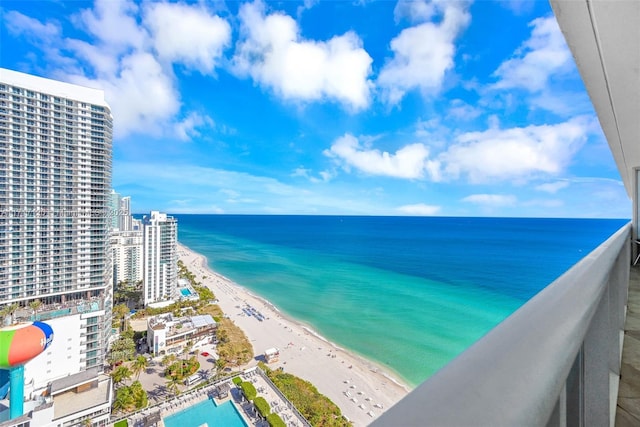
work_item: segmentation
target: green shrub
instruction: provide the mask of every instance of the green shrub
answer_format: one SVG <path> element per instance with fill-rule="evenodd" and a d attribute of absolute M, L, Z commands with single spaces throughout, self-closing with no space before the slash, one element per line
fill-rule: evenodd
<path fill-rule="evenodd" d="M 253 384 L 249 382 L 244 381 L 239 384 L 239 385 L 244 394 L 247 399 L 251 401 L 255 399 L 257 395 L 257 392 Z"/>
<path fill-rule="evenodd" d="M 267 416 L 267 421 L 270 427 L 286 427 L 285 423 L 278 414 L 274 413 L 272 413 Z"/>
<path fill-rule="evenodd" d="M 174 362 L 165 369 L 165 377 L 176 378 L 180 380 L 184 379 L 197 372 L 200 367 L 199 363 L 196 358 L 191 358 L 186 360 L 182 360 L 180 359 Z"/>
<path fill-rule="evenodd" d="M 240 383 L 242 383 L 242 379 L 239 377 L 234 377 L 232 380 L 233 383 L 237 386 L 239 386 Z"/>
<path fill-rule="evenodd" d="M 268 403 L 262 396 L 259 396 L 255 398 L 253 402 L 261 416 L 266 418 L 269 415 L 270 411 L 270 407 Z"/>
<path fill-rule="evenodd" d="M 338 427 L 349 426 L 352 424 L 343 417 L 338 406 L 325 396 L 319 392 L 315 386 L 309 382 L 281 370 L 272 370 L 263 364 L 259 364 L 260 368 L 264 370 L 267 375 L 276 386 L 308 421 L 313 427 Z"/>

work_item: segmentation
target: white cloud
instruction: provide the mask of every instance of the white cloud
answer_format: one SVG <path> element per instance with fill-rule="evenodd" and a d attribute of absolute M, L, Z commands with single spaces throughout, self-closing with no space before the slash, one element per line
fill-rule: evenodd
<path fill-rule="evenodd" d="M 149 53 L 140 52 L 129 55 L 123 58 L 119 65 L 120 70 L 117 75 L 106 75 L 93 79 L 89 79 L 82 75 L 68 75 L 69 80 L 78 84 L 94 87 L 100 87 L 104 89 L 113 113 L 118 119 L 114 128 L 114 133 L 119 136 L 133 132 L 154 134 L 163 130 L 160 122 L 174 117 L 180 110 L 179 94 L 174 86 L 172 79 L 164 71 L 160 63 Z"/>
<path fill-rule="evenodd" d="M 500 79 L 494 87 L 498 89 L 523 88 L 532 92 L 541 91 L 547 87 L 550 76 L 568 72 L 574 69 L 572 57 L 554 16 L 544 18 L 537 18 L 530 23 L 532 30 L 531 37 L 521 45 L 519 49 L 514 53 L 514 57 L 502 63 L 493 74 Z"/>
<path fill-rule="evenodd" d="M 20 35 L 24 34 L 32 36 L 37 40 L 46 39 L 54 39 L 60 37 L 60 28 L 58 24 L 51 22 L 44 23 L 15 11 L 7 11 L 3 16 L 3 20 L 9 32 L 14 35 Z"/>
<path fill-rule="evenodd" d="M 133 49 L 139 50 L 144 49 L 148 42 L 148 35 L 144 29 L 138 25 L 136 17 L 140 8 L 131 0 L 96 0 L 93 9 L 84 9 L 78 16 L 74 17 L 75 23 L 89 33 L 94 35 L 102 43 L 102 48 L 106 48 L 109 53 L 120 53 L 129 52 Z"/>
<path fill-rule="evenodd" d="M 319 0 L 304 0 L 302 5 L 298 6 L 296 13 L 297 18 L 300 19 L 304 11 L 312 8 L 319 3 Z"/>
<path fill-rule="evenodd" d="M 429 149 L 421 143 L 410 144 L 401 148 L 394 153 L 363 147 L 357 138 L 350 134 L 346 134 L 336 140 L 329 149 L 324 151 L 325 155 L 333 159 L 347 171 L 352 167 L 362 172 L 373 175 L 377 175 L 408 179 L 422 179 L 427 174 L 437 180 L 439 167 L 436 162 L 429 160 Z"/>
<path fill-rule="evenodd" d="M 213 120 L 209 117 L 196 112 L 191 112 L 182 120 L 176 123 L 175 128 L 176 137 L 184 141 L 189 140 L 193 137 L 199 136 L 202 134 L 196 129 L 205 126 L 213 128 L 215 124 Z"/>
<path fill-rule="evenodd" d="M 535 0 L 497 0 L 497 3 L 509 10 L 516 15 L 522 15 L 531 12 L 535 5 Z"/>
<path fill-rule="evenodd" d="M 495 206 L 510 206 L 514 205 L 517 201 L 516 197 L 512 195 L 490 194 L 476 194 L 465 197 L 460 201 L 464 202 L 482 205 Z"/>
<path fill-rule="evenodd" d="M 371 81 L 367 80 L 371 70 L 372 59 L 362 46 L 362 41 L 355 33 L 349 32 L 326 41 L 305 40 L 300 36 L 298 26 L 294 19 L 287 15 L 278 12 L 266 14 L 264 4 L 259 1 L 241 5 L 239 16 L 241 23 L 241 38 L 236 47 L 236 52 L 233 60 L 235 72 L 240 75 L 248 75 L 259 84 L 272 90 L 282 98 L 295 101 L 315 101 L 325 99 L 336 100 L 354 111 L 369 106 Z"/>
<path fill-rule="evenodd" d="M 326 182 L 330 181 L 335 175 L 334 171 L 327 170 L 319 172 L 318 177 L 312 175 L 312 170 L 307 168 L 301 167 L 297 167 L 291 174 L 292 177 L 302 177 L 307 179 L 311 182 L 315 183 Z"/>
<path fill-rule="evenodd" d="M 226 189 L 220 189 L 219 192 L 230 198 L 235 199 L 237 199 L 240 195 L 237 191 L 230 189 L 224 188 Z"/>
<path fill-rule="evenodd" d="M 92 8 L 84 9 L 70 18 L 78 30 L 74 36 L 64 38 L 58 24 L 50 22 L 44 23 L 16 12 L 6 12 L 7 26 L 12 33 L 28 38 L 45 53 L 48 67 L 56 70 L 53 77 L 65 81 L 104 89 L 106 98 L 117 121 L 114 127 L 114 136 L 119 137 L 132 133 L 179 136 L 183 140 L 198 134 L 197 127 L 211 124 L 210 119 L 184 109 L 173 71 L 173 64 L 180 63 L 187 67 L 211 74 L 222 54 L 222 48 L 230 43 L 230 25 L 201 7 L 161 3 L 150 4 L 143 10 L 132 0 L 96 0 Z"/>
<path fill-rule="evenodd" d="M 392 105 L 398 104 L 407 92 L 413 89 L 418 89 L 424 94 L 437 92 L 441 88 L 446 72 L 453 68 L 455 50 L 454 41 L 461 31 L 468 25 L 470 18 L 465 3 L 436 1 L 431 3 L 421 2 L 401 2 L 396 9 L 396 17 L 407 15 L 413 20 L 434 19 L 434 22 L 427 22 L 405 29 L 396 37 L 392 40 L 390 46 L 394 56 L 383 67 L 376 81 L 381 88 L 383 100 Z"/>
<path fill-rule="evenodd" d="M 322 181 L 327 182 L 334 178 L 336 175 L 335 171 L 329 170 L 325 170 L 320 172 L 319 173 L 320 176 Z"/>
<path fill-rule="evenodd" d="M 435 2 L 420 0 L 399 0 L 394 10 L 394 17 L 396 22 L 398 22 L 402 19 L 405 18 L 412 22 L 423 22 L 431 19 L 437 12 Z"/>
<path fill-rule="evenodd" d="M 564 201 L 559 199 L 533 199 L 522 203 L 523 206 L 532 207 L 553 208 L 557 208 L 565 206 Z"/>
<path fill-rule="evenodd" d="M 472 120 L 478 117 L 482 114 L 482 110 L 476 107 L 474 107 L 460 99 L 453 99 L 450 103 L 450 107 L 447 116 L 460 120 Z"/>
<path fill-rule="evenodd" d="M 404 205 L 397 208 L 397 211 L 407 215 L 420 216 L 432 216 L 436 214 L 441 210 L 441 206 L 431 205 L 421 204 Z"/>
<path fill-rule="evenodd" d="M 231 38 L 231 28 L 228 22 L 216 15 L 209 13 L 202 7 L 183 4 L 157 3 L 150 3 L 145 14 L 145 23 L 149 28 L 152 34 L 153 45 L 158 54 L 160 59 L 181 63 L 194 68 L 204 74 L 212 73 L 222 56 L 224 48 L 230 44 Z"/>
<path fill-rule="evenodd" d="M 309 178 L 311 171 L 311 169 L 305 168 L 301 166 L 297 168 L 291 173 L 292 178 L 293 177 L 302 177 Z"/>
<path fill-rule="evenodd" d="M 547 87 L 528 100 L 531 106 L 552 112 L 560 116 L 574 116 L 582 113 L 594 111 L 592 105 L 587 93 L 579 91 L 577 92 L 555 87 Z"/>
<path fill-rule="evenodd" d="M 457 136 L 455 144 L 439 156 L 439 160 L 445 165 L 444 169 L 447 176 L 456 178 L 466 174 L 472 182 L 481 182 L 493 179 L 528 179 L 538 175 L 558 175 L 567 167 L 573 156 L 584 143 L 591 126 L 590 122 L 584 117 L 578 117 L 566 122 L 554 125 L 545 125 L 506 129 L 492 128 L 482 132 L 470 132 Z"/>
<path fill-rule="evenodd" d="M 390 214 L 397 213 L 395 209 L 382 205 L 372 197 L 362 197 L 362 192 L 358 192 L 356 197 L 349 189 L 334 186 L 330 187 L 305 185 L 297 186 L 286 184 L 270 177 L 253 175 L 248 173 L 196 166 L 187 164 L 130 162 L 122 161 L 118 163 L 118 174 L 114 175 L 114 188 L 125 188 L 133 184 L 133 189 L 126 190 L 136 201 L 136 211 L 155 209 L 178 213 L 207 213 L 216 212 L 215 207 L 226 213 L 283 213 L 290 214 L 305 213 Z M 173 200 L 170 205 L 158 205 L 159 201 L 149 194 L 163 194 L 164 200 Z M 188 206 L 182 206 L 175 200 L 189 200 Z M 144 188 L 140 188 L 139 183 L 145 183 Z"/>
<path fill-rule="evenodd" d="M 3 23 L 6 27 L 9 34 L 15 37 L 24 37 L 34 48 L 35 51 L 26 56 L 35 61 L 40 60 L 45 64 L 54 63 L 61 67 L 69 67 L 74 65 L 75 61 L 65 55 L 62 51 L 64 44 L 62 40 L 62 29 L 60 25 L 57 21 L 50 20 L 44 23 L 15 11 L 7 11 L 3 13 Z M 37 53 L 38 50 L 42 51 Z"/>
<path fill-rule="evenodd" d="M 535 187 L 535 190 L 545 192 L 552 194 L 556 193 L 560 190 L 568 187 L 570 182 L 566 181 L 555 181 L 557 182 L 553 182 L 541 184 Z"/>

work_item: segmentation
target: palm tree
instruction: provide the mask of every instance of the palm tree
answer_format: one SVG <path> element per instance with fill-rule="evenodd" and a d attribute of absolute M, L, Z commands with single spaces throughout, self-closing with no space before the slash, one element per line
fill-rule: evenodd
<path fill-rule="evenodd" d="M 177 357 L 175 354 L 170 354 L 165 356 L 164 356 L 161 362 L 161 365 L 166 367 L 167 366 L 171 365 L 172 363 L 176 361 Z"/>
<path fill-rule="evenodd" d="M 122 365 L 118 367 L 111 373 L 111 374 L 114 384 L 114 386 L 123 382 L 131 378 L 132 374 L 131 370 L 127 367 Z"/>
<path fill-rule="evenodd" d="M 118 390 L 117 390 L 115 398 L 113 403 L 113 407 L 114 411 L 120 411 L 124 412 L 125 411 L 132 406 L 133 402 L 133 396 L 129 387 L 124 387 Z"/>
<path fill-rule="evenodd" d="M 148 361 L 146 357 L 142 355 L 139 355 L 133 362 L 131 366 L 132 371 L 136 376 L 136 380 L 138 380 L 141 373 L 143 371 L 147 368 L 148 364 Z"/>
<path fill-rule="evenodd" d="M 146 391 L 142 387 L 141 383 L 135 380 L 129 388 L 130 388 L 135 406 L 136 409 L 140 409 L 145 408 L 148 404 L 148 395 Z"/>
<path fill-rule="evenodd" d="M 216 367 L 219 372 L 222 372 L 226 366 L 227 365 L 226 360 L 225 360 L 221 357 L 219 357 L 215 362 Z"/>
<path fill-rule="evenodd" d="M 4 306 L 0 311 L 0 318 L 1 316 L 3 322 L 2 323 L 12 324 L 14 321 L 14 316 L 13 318 L 14 313 L 18 310 L 19 306 L 19 305 L 15 303 Z"/>
<path fill-rule="evenodd" d="M 194 344 L 190 341 L 186 341 L 185 345 L 182 352 L 183 356 L 185 356 L 184 360 L 186 360 L 186 356 L 191 352 L 193 345 Z"/>
<path fill-rule="evenodd" d="M 38 299 L 35 300 L 29 303 L 30 308 L 33 310 L 33 317 L 35 321 L 35 316 L 38 310 L 42 304 L 40 300 Z"/>
<path fill-rule="evenodd" d="M 180 392 L 178 385 L 179 385 L 181 381 L 178 376 L 170 376 L 167 381 L 167 389 L 173 393 L 176 397 Z"/>

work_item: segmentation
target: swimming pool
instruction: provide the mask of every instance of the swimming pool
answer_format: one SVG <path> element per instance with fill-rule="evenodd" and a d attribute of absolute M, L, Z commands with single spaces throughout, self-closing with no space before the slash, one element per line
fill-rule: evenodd
<path fill-rule="evenodd" d="M 186 297 L 191 296 L 192 293 L 191 293 L 189 289 L 185 288 L 182 288 L 180 291 L 182 295 Z"/>
<path fill-rule="evenodd" d="M 205 423 L 210 427 L 248 427 L 236 408 L 230 401 L 225 402 L 217 407 L 211 398 L 181 411 L 168 417 L 164 418 L 165 427 L 198 427 Z"/>

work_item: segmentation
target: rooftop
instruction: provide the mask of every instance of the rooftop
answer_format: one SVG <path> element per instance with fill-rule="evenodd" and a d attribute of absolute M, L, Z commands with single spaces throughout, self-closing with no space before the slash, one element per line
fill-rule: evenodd
<path fill-rule="evenodd" d="M 62 392 L 98 379 L 101 372 L 100 368 L 94 368 L 84 371 L 55 380 L 51 382 L 51 394 L 55 395 Z"/>
<path fill-rule="evenodd" d="M 9 84 L 52 95 L 72 99 L 78 99 L 108 108 L 109 107 L 105 100 L 103 90 L 80 86 L 73 84 L 31 75 L 7 69 L 0 68 L 0 80 Z"/>
<path fill-rule="evenodd" d="M 68 391 L 62 393 L 54 396 L 54 420 L 55 420 L 80 412 L 90 408 L 109 403 L 111 390 L 109 377 L 102 375 L 98 378 L 98 386 L 82 392 Z"/>
<path fill-rule="evenodd" d="M 178 318 L 174 317 L 170 314 L 167 314 L 149 318 L 148 323 L 149 327 L 154 330 L 160 330 L 169 328 L 168 335 L 177 335 L 192 330 L 216 325 L 215 321 L 211 315 L 201 315 L 180 317 Z"/>

